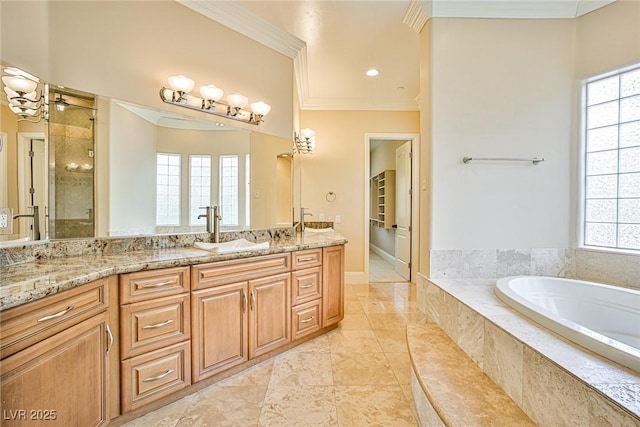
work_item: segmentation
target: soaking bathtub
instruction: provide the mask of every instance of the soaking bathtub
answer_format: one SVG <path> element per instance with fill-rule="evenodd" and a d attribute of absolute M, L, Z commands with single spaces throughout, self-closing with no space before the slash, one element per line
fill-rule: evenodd
<path fill-rule="evenodd" d="M 563 278 L 532 276 L 514 276 L 498 280 L 495 289 L 496 296 L 506 304 L 527 317 L 572 341 L 598 354 L 636 371 L 640 373 L 640 291 L 590 282 Z"/>

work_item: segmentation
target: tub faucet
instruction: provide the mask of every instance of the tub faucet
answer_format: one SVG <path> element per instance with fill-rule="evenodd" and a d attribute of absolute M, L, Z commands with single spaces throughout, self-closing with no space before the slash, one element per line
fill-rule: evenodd
<path fill-rule="evenodd" d="M 198 219 L 202 218 L 206 218 L 206 229 L 208 233 L 213 233 L 213 243 L 219 243 L 219 238 L 220 222 L 222 218 L 219 206 L 207 206 L 205 207 L 200 207 L 200 209 L 206 209 L 206 213 L 202 214 L 197 217 Z"/>
<path fill-rule="evenodd" d="M 34 241 L 41 239 L 39 225 L 39 207 L 36 205 L 29 207 L 33 209 L 33 214 L 27 214 L 13 215 L 13 219 L 24 217 L 28 217 L 33 218 L 32 231 L 32 237 Z"/>

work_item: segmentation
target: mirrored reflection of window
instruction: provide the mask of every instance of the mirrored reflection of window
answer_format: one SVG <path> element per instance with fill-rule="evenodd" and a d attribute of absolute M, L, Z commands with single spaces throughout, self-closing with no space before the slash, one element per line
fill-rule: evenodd
<path fill-rule="evenodd" d="M 158 225 L 180 225 L 180 174 L 181 158 L 179 154 L 161 153 L 157 153 L 157 170 L 156 174 L 157 184 L 156 221 Z"/>
<path fill-rule="evenodd" d="M 222 218 L 221 225 L 238 225 L 239 221 L 238 191 L 239 179 L 239 168 L 237 155 L 224 155 L 220 157 L 220 202 Z"/>
<path fill-rule="evenodd" d="M 201 207 L 211 206 L 211 156 L 207 155 L 190 155 L 189 196 L 189 225 L 206 225 L 206 218 L 202 218 L 198 219 L 198 216 L 206 212 Z"/>
<path fill-rule="evenodd" d="M 585 113 L 585 155 L 584 244 L 588 246 L 635 250 L 640 250 L 640 66 L 616 73 L 590 79 L 585 86 L 586 104 Z"/>

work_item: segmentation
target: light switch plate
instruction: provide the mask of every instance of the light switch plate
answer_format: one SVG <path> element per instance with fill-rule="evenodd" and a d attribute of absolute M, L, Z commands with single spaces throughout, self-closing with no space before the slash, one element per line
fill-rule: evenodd
<path fill-rule="evenodd" d="M 0 235 L 6 235 L 13 234 L 13 209 L 9 208 L 0 208 Z"/>

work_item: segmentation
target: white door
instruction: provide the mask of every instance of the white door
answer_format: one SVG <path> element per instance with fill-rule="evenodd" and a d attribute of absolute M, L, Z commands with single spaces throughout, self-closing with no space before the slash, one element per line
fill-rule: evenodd
<path fill-rule="evenodd" d="M 411 177 L 411 140 L 396 149 L 396 207 L 395 216 L 397 228 L 395 234 L 395 270 L 407 280 L 411 279 L 410 261 L 411 257 Z"/>

